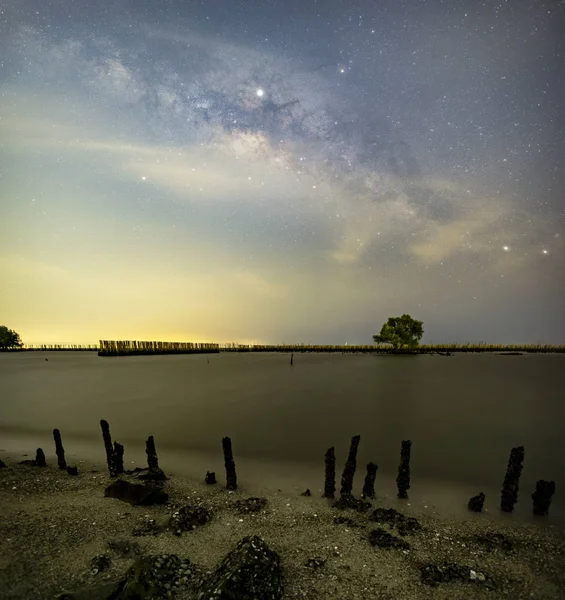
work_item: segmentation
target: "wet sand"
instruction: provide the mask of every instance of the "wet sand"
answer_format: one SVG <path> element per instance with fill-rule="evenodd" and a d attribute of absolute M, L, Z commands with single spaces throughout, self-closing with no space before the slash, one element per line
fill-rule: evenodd
<path fill-rule="evenodd" d="M 15 600 L 54 598 L 58 593 L 120 579 L 135 559 L 116 557 L 108 549 L 108 542 L 117 538 L 138 542 L 142 554 L 176 554 L 210 571 L 246 535 L 259 535 L 280 555 L 284 571 L 285 598 L 412 599 L 530 598 L 559 599 L 565 597 L 565 532 L 544 520 L 545 526 L 497 519 L 487 514 L 447 515 L 396 499 L 377 497 L 372 507 L 394 508 L 417 518 L 423 528 L 412 535 L 400 536 L 410 545 L 410 549 L 384 549 L 370 545 L 368 533 L 379 526 L 397 536 L 399 532 L 369 520 L 368 513 L 337 510 L 314 488 L 309 498 L 287 489 L 266 492 L 259 486 L 247 485 L 231 493 L 224 488 L 223 473 L 218 473 L 219 483 L 210 487 L 193 478 L 172 476 L 164 485 L 170 499 L 167 506 L 137 507 L 103 495 L 112 480 L 102 466 L 79 462 L 79 477 L 72 477 L 52 465 L 42 468 L 19 465 L 13 458 L 0 472 L 0 587 L 3 597 Z M 177 537 L 169 531 L 157 535 L 133 536 L 132 531 L 149 519 L 165 523 L 175 509 L 186 504 L 205 506 L 213 514 L 210 523 Z M 445 561 L 465 565 L 485 578 L 430 586 L 422 581 L 421 566 L 428 563 L 440 564 Z M 259 495 L 267 498 L 267 506 L 260 512 L 240 515 L 233 506 L 238 499 Z M 91 559 L 106 552 L 111 558 L 111 568 L 94 574 Z M 504 534 L 505 546 L 493 546 L 475 538 L 491 534 Z M 304 564 L 315 556 L 327 561 L 317 570 Z M 335 524 L 334 517 L 349 517 L 350 523 Z M 184 598 L 181 591 L 172 597 Z"/>

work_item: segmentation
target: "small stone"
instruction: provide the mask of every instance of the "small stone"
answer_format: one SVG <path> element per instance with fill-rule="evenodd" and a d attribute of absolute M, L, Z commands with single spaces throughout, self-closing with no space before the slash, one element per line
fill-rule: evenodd
<path fill-rule="evenodd" d="M 370 532 L 369 537 L 369 541 L 371 545 L 383 548 L 390 548 L 409 549 L 410 547 L 406 541 L 391 534 L 380 528 L 378 528 Z"/>
<path fill-rule="evenodd" d="M 485 494 L 482 492 L 477 495 L 471 498 L 468 503 L 468 510 L 475 512 L 481 512 L 483 509 L 485 498 Z"/>
<path fill-rule="evenodd" d="M 317 569 L 323 567 L 326 563 L 326 559 L 324 559 L 320 557 L 312 557 L 314 558 L 310 558 L 305 562 L 305 566 L 310 568 Z"/>
<path fill-rule="evenodd" d="M 237 511 L 246 513 L 251 512 L 258 512 L 266 506 L 267 502 L 267 498 L 257 497 L 251 497 L 239 500 L 235 502 L 234 506 Z"/>

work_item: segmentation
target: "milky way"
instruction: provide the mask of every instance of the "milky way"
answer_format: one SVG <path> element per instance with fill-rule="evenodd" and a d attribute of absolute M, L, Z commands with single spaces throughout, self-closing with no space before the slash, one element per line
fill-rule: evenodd
<path fill-rule="evenodd" d="M 565 163 L 565 69 L 561 31 L 565 25 L 565 2 L 416 2 L 388 1 L 158 2 L 117 0 L 98 6 L 88 2 L 5 1 L 0 8 L 0 184 L 2 188 L 0 230 L 0 276 L 10 283 L 3 318 L 29 342 L 93 342 L 105 338 L 280 342 L 368 343 L 385 318 L 407 312 L 424 321 L 425 341 L 563 342 L 562 295 Z"/>

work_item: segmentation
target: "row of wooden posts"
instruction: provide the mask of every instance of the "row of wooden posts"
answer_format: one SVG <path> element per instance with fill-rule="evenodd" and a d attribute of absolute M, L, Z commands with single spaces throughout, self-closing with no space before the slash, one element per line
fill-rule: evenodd
<path fill-rule="evenodd" d="M 503 512 L 512 512 L 518 499 L 519 482 L 524 462 L 524 446 L 512 448 L 503 482 L 500 507 Z M 347 460 L 341 477 L 340 502 L 353 506 L 359 501 L 353 498 L 352 489 L 357 463 L 357 453 L 360 441 L 360 434 L 352 437 Z M 112 478 L 124 473 L 124 446 L 112 440 L 108 421 L 100 420 L 109 473 Z M 396 479 L 398 499 L 407 499 L 410 486 L 410 476 L 411 440 L 401 441 L 400 462 Z M 538 515 L 547 515 L 555 490 L 555 481 L 537 480 L 535 492 L 531 495 L 533 502 L 533 514 Z M 333 446 L 325 452 L 325 480 L 323 497 L 331 499 L 335 498 L 336 488 L 336 465 L 335 450 Z M 223 437 L 222 444 L 226 474 L 226 489 L 237 490 L 237 476 L 230 437 Z M 164 473 L 160 470 L 153 436 L 149 436 L 146 442 L 146 452 L 149 473 L 154 475 L 161 473 L 162 477 L 148 475 L 146 479 L 164 479 Z M 375 499 L 375 482 L 378 466 L 370 461 L 366 467 L 366 473 L 361 498 Z M 78 475 L 78 468 L 67 466 L 59 429 L 54 429 L 53 433 L 59 469 L 66 469 L 70 475 Z M 477 513 L 482 511 L 486 495 L 482 492 L 468 501 L 468 509 Z M 38 447 L 34 463 L 38 466 L 46 466 L 45 455 L 42 449 Z M 216 483 L 215 472 L 206 472 L 205 483 Z"/>

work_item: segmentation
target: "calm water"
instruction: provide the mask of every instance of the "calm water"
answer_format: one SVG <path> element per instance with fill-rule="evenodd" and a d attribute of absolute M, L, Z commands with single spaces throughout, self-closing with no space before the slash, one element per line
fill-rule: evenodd
<path fill-rule="evenodd" d="M 0 353 L 0 449 L 14 460 L 42 445 L 49 459 L 54 453 L 51 431 L 60 428 L 67 453 L 99 463 L 105 462 L 98 420 L 108 419 L 113 437 L 125 445 L 127 460 L 144 463 L 143 441 L 152 433 L 164 470 L 200 476 L 208 469 L 222 473 L 221 436 L 230 435 L 242 483 L 320 489 L 323 483 L 323 455 L 328 446 L 335 446 L 340 474 L 352 434 L 362 434 L 357 463 L 363 467 L 370 460 L 379 464 L 377 487 L 392 498 L 401 439 L 412 439 L 412 502 L 465 507 L 468 496 L 485 490 L 490 508 L 495 511 L 511 446 L 524 445 L 526 452 L 519 507 L 513 518 L 528 518 L 536 479 L 555 479 L 557 489 L 550 517 L 558 521 L 565 516 L 565 453 L 562 445 L 565 434 L 565 355 L 500 356 L 468 355 L 449 357 L 416 356 L 412 357 L 313 354 L 295 355 L 295 367 L 289 367 L 289 356 L 281 354 L 224 354 L 207 356 L 176 356 L 101 358 L 92 353 Z"/>

